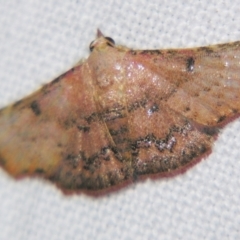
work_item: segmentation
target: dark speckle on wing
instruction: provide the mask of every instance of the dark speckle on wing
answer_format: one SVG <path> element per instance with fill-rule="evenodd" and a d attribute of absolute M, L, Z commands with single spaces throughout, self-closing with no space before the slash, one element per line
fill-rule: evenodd
<path fill-rule="evenodd" d="M 40 115 L 41 114 L 41 110 L 39 105 L 37 101 L 33 101 L 30 105 L 30 107 L 36 116 Z"/>

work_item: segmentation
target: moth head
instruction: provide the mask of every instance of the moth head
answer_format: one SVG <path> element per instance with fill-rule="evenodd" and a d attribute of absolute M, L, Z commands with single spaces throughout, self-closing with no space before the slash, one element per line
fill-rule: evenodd
<path fill-rule="evenodd" d="M 98 28 L 97 37 L 97 39 L 91 42 L 89 46 L 90 51 L 93 51 L 93 49 L 98 48 L 100 48 L 108 46 L 113 47 L 115 46 L 115 43 L 113 39 L 109 37 L 105 37 Z"/>

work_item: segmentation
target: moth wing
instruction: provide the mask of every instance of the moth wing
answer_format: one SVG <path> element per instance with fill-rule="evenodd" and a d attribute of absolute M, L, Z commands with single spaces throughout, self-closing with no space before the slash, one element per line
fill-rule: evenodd
<path fill-rule="evenodd" d="M 96 107 L 94 96 L 94 88 L 91 77 L 89 76 L 87 66 L 84 64 L 74 68 L 30 96 L 9 107 L 5 108 L 0 111 L 0 163 L 10 174 L 16 177 L 36 175 L 51 180 L 64 190 L 92 190 L 105 188 L 120 182 L 128 178 L 128 168 L 124 165 L 120 155 L 117 151 L 105 125 L 98 114 Z"/>
<path fill-rule="evenodd" d="M 152 70 L 150 71 L 157 75 L 160 82 L 153 84 L 159 91 L 163 103 L 182 115 L 202 125 L 211 126 L 220 125 L 227 122 L 231 118 L 235 118 L 240 111 L 240 41 L 228 44 L 221 44 L 213 46 L 189 49 L 153 51 L 137 51 L 134 60 L 140 63 L 145 67 Z"/>
<path fill-rule="evenodd" d="M 131 50 L 126 54 L 125 62 L 128 66 L 127 73 L 126 88 L 130 94 L 127 94 L 129 132 L 133 150 L 133 165 L 137 174 L 142 175 L 154 173 L 170 173 L 174 170 L 183 168 L 199 159 L 210 152 L 214 138 L 218 132 L 218 127 L 223 125 L 228 121 L 239 115 L 240 107 L 240 42 L 219 45 L 203 48 L 172 50 L 135 51 Z"/>

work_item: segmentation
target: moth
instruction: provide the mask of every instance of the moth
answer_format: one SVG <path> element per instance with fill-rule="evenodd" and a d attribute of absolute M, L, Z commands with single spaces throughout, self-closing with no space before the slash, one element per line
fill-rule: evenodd
<path fill-rule="evenodd" d="M 9 174 L 16 178 L 24 176 L 39 176 L 54 183 L 65 192 L 84 192 L 88 193 L 99 192 L 123 186 L 128 183 L 150 176 L 168 176 L 183 171 L 191 166 L 210 153 L 213 143 L 222 127 L 227 123 L 239 116 L 240 108 L 240 42 L 188 49 L 144 50 L 133 50 L 123 46 L 117 46 L 111 38 L 104 36 L 98 29 L 97 38 L 90 45 L 91 53 L 87 60 L 83 61 L 36 92 L 10 106 L 0 109 L 0 164 Z"/>

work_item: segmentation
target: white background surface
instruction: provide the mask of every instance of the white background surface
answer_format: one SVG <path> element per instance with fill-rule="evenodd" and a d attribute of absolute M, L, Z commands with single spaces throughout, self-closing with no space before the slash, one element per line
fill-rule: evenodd
<path fill-rule="evenodd" d="M 17 182 L 0 169 L 0 239 L 149 239 L 240 239 L 240 120 L 236 121 L 225 128 L 215 145 L 211 155 L 184 174 L 173 178 L 153 181 L 148 180 L 131 186 L 118 192 L 98 198 L 92 198 L 84 195 L 66 196 L 49 183 L 40 180 L 26 179 Z M 146 49 L 174 47 L 189 47 L 240 40 L 240 1 L 212 1 L 208 0 L 190 1 L 177 1 L 173 0 L 163 1 L 90 1 L 28 1 L 0 0 L 0 107 L 4 106 L 27 95 L 68 69 L 80 59 L 88 56 L 88 44 L 95 38 L 96 30 L 99 26 L 103 33 L 114 38 L 116 42 L 137 49 Z"/>

